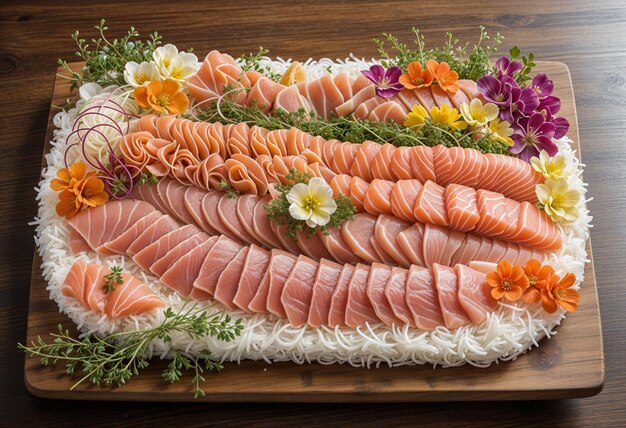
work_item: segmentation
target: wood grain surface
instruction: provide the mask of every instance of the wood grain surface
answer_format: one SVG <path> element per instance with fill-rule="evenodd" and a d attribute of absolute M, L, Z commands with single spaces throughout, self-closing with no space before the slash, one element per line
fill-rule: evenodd
<path fill-rule="evenodd" d="M 604 360 L 601 328 L 593 263 L 586 266 L 578 311 L 568 317 L 554 338 L 542 341 L 540 348 L 527 353 L 515 361 L 481 369 L 470 366 L 449 369 L 409 366 L 392 368 L 360 369 L 345 365 L 296 364 L 286 363 L 268 365 L 263 362 L 226 363 L 222 373 L 206 375 L 208 380 L 203 386 L 206 396 L 197 401 L 256 401 L 279 402 L 290 401 L 343 402 L 503 400 L 574 398 L 595 395 L 601 390 L 604 380 Z M 64 376 L 64 366 L 42 367 L 36 359 L 27 359 L 25 371 L 26 386 L 34 394 L 43 398 L 97 400 L 194 401 L 189 381 L 170 384 L 163 382 L 161 376 L 164 362 L 153 362 L 152 366 L 122 388 L 104 388 L 83 384 L 69 391 L 79 377 Z M 66 326 L 72 324 L 49 299 L 45 282 L 41 276 L 40 259 L 36 256 L 33 266 L 29 309 L 27 341 L 45 337 L 60 323 Z M 535 71 L 547 73 L 554 82 L 556 94 L 562 101 L 561 115 L 571 121 L 569 135 L 575 148 L 579 152 L 578 131 L 571 80 L 567 67 L 559 62 L 539 62 Z M 71 97 L 68 80 L 57 77 L 52 98 L 52 105 L 59 105 Z M 50 117 L 47 139 L 55 128 Z M 72 63 L 73 69 L 79 69 L 82 63 Z M 44 154 L 50 150 L 48 141 L 44 148 Z M 591 255 L 591 246 L 588 242 L 587 251 Z M 578 376 L 569 376 L 574 371 Z"/>
<path fill-rule="evenodd" d="M 626 419 L 626 403 L 623 398 L 626 384 L 624 326 L 626 318 L 626 289 L 622 286 L 626 231 L 623 213 L 626 206 L 626 153 L 623 136 L 626 125 L 626 31 L 626 6 L 623 1 L 552 1 L 534 1 L 511 4 L 504 2 L 377 2 L 317 1 L 265 2 L 262 7 L 250 2 L 196 3 L 181 1 L 156 5 L 144 1 L 106 2 L 3 2 L 0 7 L 0 92 L 5 98 L 0 105 L 4 127 L 2 135 L 0 221 L 0 343 L 4 351 L 0 357 L 0 425 L 56 426 L 69 424 L 84 425 L 144 426 L 167 423 L 188 426 L 302 425 L 311 426 L 344 425 L 509 426 L 623 426 Z M 91 27 L 100 17 L 107 17 L 111 30 L 119 34 L 133 24 L 143 33 L 156 30 L 181 47 L 194 46 L 200 53 L 215 48 L 237 55 L 263 44 L 275 55 L 300 59 L 325 56 L 342 57 L 349 52 L 369 57 L 377 54 L 369 39 L 385 31 L 401 33 L 407 42 L 411 25 L 419 26 L 433 43 L 442 43 L 442 31 L 449 30 L 464 41 L 475 37 L 479 23 L 506 36 L 505 45 L 519 44 L 524 51 L 532 51 L 541 59 L 561 61 L 570 67 L 576 96 L 589 192 L 594 199 L 590 204 L 594 217 L 593 242 L 605 342 L 607 376 L 604 391 L 594 398 L 576 400 L 437 404 L 279 404 L 194 404 L 108 403 L 43 400 L 29 395 L 23 383 L 23 355 L 15 349 L 16 342 L 25 340 L 29 281 L 33 248 L 33 228 L 27 225 L 36 213 L 35 191 L 53 85 L 56 58 L 72 59 L 73 44 L 68 35 L 77 28 L 90 37 L 96 35 Z"/>

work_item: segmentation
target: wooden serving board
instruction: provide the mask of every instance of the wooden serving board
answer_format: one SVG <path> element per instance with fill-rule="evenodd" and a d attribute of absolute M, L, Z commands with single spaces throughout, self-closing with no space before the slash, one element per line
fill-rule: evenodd
<path fill-rule="evenodd" d="M 203 388 L 207 395 L 199 401 L 268 401 L 339 402 L 502 400 L 526 400 L 571 398 L 591 396 L 601 392 L 604 382 L 604 359 L 602 334 L 593 261 L 586 265 L 579 310 L 568 316 L 552 339 L 544 339 L 538 348 L 530 351 L 515 361 L 502 363 L 483 369 L 470 366 L 434 369 L 430 366 L 408 366 L 393 368 L 355 368 L 348 365 L 331 365 L 257 362 L 227 363 L 221 373 L 208 373 Z M 25 383 L 30 392 L 40 397 L 60 399 L 163 401 L 193 401 L 190 377 L 170 386 L 160 378 L 165 362 L 154 360 L 149 368 L 121 388 L 83 384 L 72 391 L 68 390 L 78 378 L 65 375 L 63 363 L 55 367 L 40 366 L 37 359 L 25 358 Z M 49 298 L 40 268 L 41 260 L 36 252 L 33 262 L 27 337 L 28 342 L 40 335 L 45 338 L 60 323 L 69 329 L 73 324 Z M 563 100 L 561 114 L 571 122 L 569 135 L 581 155 L 573 91 L 569 71 L 565 63 L 541 62 L 536 69 L 549 74 L 555 84 L 555 94 Z M 57 78 L 52 99 L 52 105 L 64 105 L 70 94 L 68 81 Z M 49 151 L 53 128 L 52 117 L 59 110 L 52 108 L 50 114 L 44 153 Z M 588 257 L 592 260 L 591 244 L 587 242 Z"/>

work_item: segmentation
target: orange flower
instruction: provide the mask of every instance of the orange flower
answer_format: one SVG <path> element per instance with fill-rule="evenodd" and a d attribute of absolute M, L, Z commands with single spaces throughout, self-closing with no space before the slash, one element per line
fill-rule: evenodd
<path fill-rule="evenodd" d="M 104 182 L 96 176 L 97 172 L 91 172 L 87 173 L 86 165 L 80 161 L 67 168 L 63 168 L 58 171 L 57 175 L 58 179 L 51 180 L 51 188 L 56 191 L 61 191 L 59 195 L 59 200 L 56 206 L 57 215 L 71 219 L 86 206 L 93 207 L 107 203 L 109 196 L 105 189 Z"/>
<path fill-rule="evenodd" d="M 181 87 L 179 83 L 172 79 L 167 79 L 162 83 L 159 81 L 151 81 L 147 87 L 139 87 L 135 89 L 134 94 L 136 102 L 142 107 L 147 108 L 151 108 L 157 112 L 169 114 L 180 114 L 186 111 L 189 105 L 189 101 L 186 95 L 181 91 Z"/>
<path fill-rule="evenodd" d="M 457 83 L 458 77 L 459 77 L 457 72 L 450 69 L 450 66 L 445 62 L 438 63 L 437 61 L 431 59 L 427 61 L 427 68 L 430 73 L 434 75 L 438 85 L 445 91 L 454 94 L 458 91 L 459 87 Z"/>
<path fill-rule="evenodd" d="M 50 185 L 52 190 L 56 191 L 68 189 L 73 188 L 76 183 L 84 178 L 86 173 L 86 165 L 81 162 L 76 162 L 68 168 L 61 168 L 57 173 L 57 178 L 53 179 Z"/>
<path fill-rule="evenodd" d="M 427 87 L 431 85 L 435 77 L 433 73 L 428 69 L 424 70 L 419 62 L 411 62 L 407 67 L 407 73 L 402 75 L 399 79 L 400 83 L 407 89 L 412 90 L 424 87 Z"/>
<path fill-rule="evenodd" d="M 71 189 L 63 189 L 59 195 L 59 201 L 56 206 L 56 211 L 58 215 L 62 217 L 66 217 L 68 220 L 74 217 L 82 208 L 82 204 L 78 202 L 75 192 Z"/>
<path fill-rule="evenodd" d="M 557 310 L 559 305 L 569 312 L 574 312 L 577 308 L 577 304 L 580 298 L 578 291 L 571 289 L 576 279 L 574 274 L 568 273 L 561 279 L 558 275 L 554 274 L 541 290 L 541 299 L 543 308 L 548 312 L 552 313 Z"/>
<path fill-rule="evenodd" d="M 523 298 L 526 303 L 537 303 L 541 298 L 540 289 L 544 287 L 550 279 L 554 272 L 553 268 L 548 265 L 542 266 L 537 259 L 530 259 L 524 268 L 524 271 L 529 281 L 529 285 L 530 285 L 524 294 Z"/>
<path fill-rule="evenodd" d="M 512 265 L 506 261 L 500 261 L 497 266 L 497 270 L 488 274 L 486 279 L 488 284 L 492 287 L 491 294 L 494 299 L 499 300 L 503 297 L 512 302 L 519 300 L 522 296 L 524 291 L 529 287 L 529 282 L 522 268 L 517 265 Z"/>
<path fill-rule="evenodd" d="M 102 205 L 108 201 L 109 196 L 104 189 L 104 185 L 103 181 L 96 177 L 96 172 L 91 173 L 74 188 L 74 192 L 76 195 L 76 199 L 78 203 L 91 207 Z"/>

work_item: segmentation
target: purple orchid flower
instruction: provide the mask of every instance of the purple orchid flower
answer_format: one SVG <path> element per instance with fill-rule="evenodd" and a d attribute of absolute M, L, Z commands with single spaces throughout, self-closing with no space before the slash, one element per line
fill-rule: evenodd
<path fill-rule="evenodd" d="M 512 87 L 510 82 L 499 79 L 489 75 L 483 75 L 477 82 L 477 89 L 483 96 L 485 100 L 494 104 L 501 108 L 507 108 L 511 102 L 511 93 Z"/>
<path fill-rule="evenodd" d="M 495 64 L 498 74 L 498 78 L 504 76 L 508 76 L 512 77 L 516 73 L 521 70 L 523 66 L 520 62 L 516 61 L 512 61 L 506 56 L 502 56 L 497 60 Z"/>
<path fill-rule="evenodd" d="M 508 150 L 514 154 L 518 154 L 520 159 L 529 162 L 530 158 L 534 156 L 538 156 L 541 150 L 545 150 L 551 156 L 557 155 L 558 147 L 552 140 L 555 134 L 556 126 L 550 122 L 546 122 L 544 117 L 541 113 L 535 112 L 529 117 L 521 117 L 515 126 L 515 131 L 512 137 L 515 144 Z"/>
<path fill-rule="evenodd" d="M 535 75 L 532 81 L 530 86 L 537 94 L 540 99 L 546 98 L 552 94 L 554 87 L 553 82 L 548 77 L 545 73 L 540 73 Z"/>
<path fill-rule="evenodd" d="M 375 64 L 371 66 L 369 70 L 362 70 L 361 73 L 376 85 L 376 94 L 383 98 L 390 98 L 405 88 L 399 81 L 399 79 L 402 74 L 402 70 L 398 67 L 394 66 L 386 70 L 380 65 Z"/>
<path fill-rule="evenodd" d="M 523 88 L 517 86 L 511 88 L 511 102 L 508 108 L 501 110 L 500 115 L 501 119 L 505 120 L 511 123 L 515 123 L 521 117 L 527 117 L 537 110 L 540 103 L 539 99 L 535 91 L 529 87 Z M 502 79 L 507 79 L 514 80 L 505 76 Z"/>
<path fill-rule="evenodd" d="M 569 124 L 568 120 L 563 117 L 553 117 L 553 113 L 547 109 L 540 112 L 544 114 L 546 122 L 552 123 L 555 127 L 555 132 L 553 138 L 557 139 L 561 138 L 566 135 L 566 134 L 569 129 Z"/>

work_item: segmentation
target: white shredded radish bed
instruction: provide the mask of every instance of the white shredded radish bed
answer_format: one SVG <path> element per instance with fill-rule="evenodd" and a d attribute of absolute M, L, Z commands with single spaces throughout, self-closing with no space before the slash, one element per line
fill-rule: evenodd
<path fill-rule="evenodd" d="M 272 316 L 231 311 L 213 302 L 198 302 L 199 307 L 206 306 L 208 313 L 227 311 L 234 319 L 243 318 L 244 328 L 241 336 L 227 343 L 212 338 L 190 339 L 187 335 L 173 333 L 171 343 L 155 340 L 150 347 L 151 356 L 166 357 L 172 348 L 194 355 L 207 348 L 222 361 L 258 360 L 329 364 L 338 363 L 369 367 L 384 364 L 391 366 L 422 364 L 447 367 L 469 364 L 484 368 L 495 362 L 514 359 L 534 346 L 543 338 L 555 334 L 554 329 L 565 318 L 563 309 L 551 314 L 542 309 L 540 303 L 529 305 L 522 303 L 511 305 L 500 303 L 498 309 L 483 324 L 466 326 L 452 331 L 442 326 L 431 332 L 407 327 L 398 328 L 376 325 L 365 328 L 329 328 L 293 327 L 285 320 Z M 164 309 L 159 309 L 148 315 L 133 316 L 120 320 L 112 320 L 84 307 L 75 300 L 61 294 L 61 287 L 67 273 L 77 259 L 98 263 L 122 266 L 128 272 L 140 278 L 174 310 L 180 309 L 185 300 L 136 266 L 131 259 L 120 256 L 101 257 L 95 254 L 76 256 L 70 254 L 67 240 L 69 229 L 65 219 L 58 217 L 55 211 L 57 193 L 50 189 L 50 182 L 63 165 L 63 156 L 77 108 L 58 113 L 54 118 L 55 131 L 51 151 L 46 157 L 47 166 L 37 190 L 39 207 L 35 240 L 43 262 L 41 266 L 50 296 L 58 305 L 61 311 L 69 316 L 83 333 L 95 332 L 100 333 L 135 330 L 156 326 L 164 320 Z M 581 214 L 577 221 L 562 229 L 564 247 L 546 260 L 560 275 L 570 271 L 577 276 L 576 289 L 583 281 L 584 263 L 588 262 L 585 247 L 591 219 L 583 196 L 578 207 Z M 345 71 L 355 76 L 373 62 L 351 58 L 341 61 L 323 60 L 305 62 L 309 80 L 327 73 Z M 582 168 L 568 138 L 564 137 L 558 143 L 560 153 L 566 156 L 570 173 L 569 186 L 585 195 L 586 187 L 582 180 Z M 261 62 L 277 72 L 283 72 L 290 64 L 280 59 L 272 61 L 268 58 Z"/>

